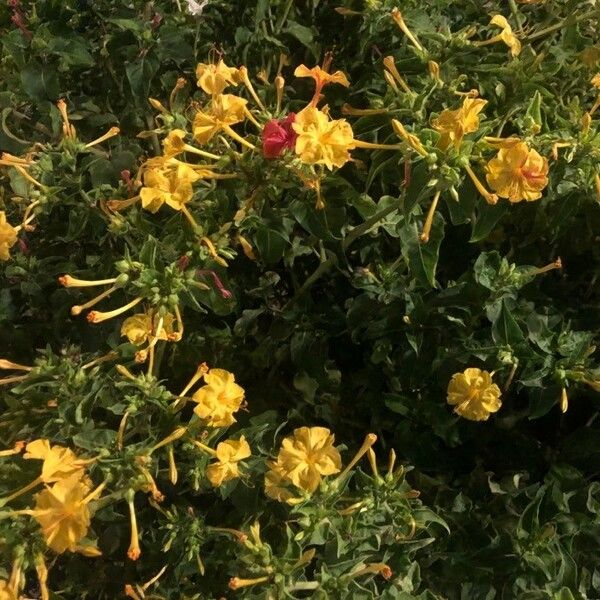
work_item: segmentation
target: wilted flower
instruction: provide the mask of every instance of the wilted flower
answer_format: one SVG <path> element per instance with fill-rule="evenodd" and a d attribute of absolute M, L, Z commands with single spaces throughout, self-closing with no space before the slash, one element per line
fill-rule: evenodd
<path fill-rule="evenodd" d="M 206 5 L 208 4 L 209 0 L 202 0 L 199 2 L 196 0 L 186 0 L 187 9 L 190 14 L 194 16 L 201 16 Z"/>
<path fill-rule="evenodd" d="M 483 421 L 488 419 L 491 413 L 497 412 L 501 406 L 501 392 L 499 387 L 493 383 L 491 373 L 477 368 L 467 368 L 464 372 L 454 374 L 448 386 L 447 395 L 447 402 L 454 407 L 454 411 L 461 416 L 469 420 L 478 421 Z"/>
<path fill-rule="evenodd" d="M 476 132 L 479 127 L 479 114 L 488 102 L 482 99 L 467 98 L 463 99 L 463 104 L 459 109 L 442 111 L 438 117 L 432 121 L 432 127 L 441 133 L 438 145 L 440 149 L 445 150 L 451 145 L 458 149 L 465 134 Z"/>
<path fill-rule="evenodd" d="M 35 518 L 40 525 L 47 544 L 51 549 L 58 553 L 69 551 L 76 552 L 80 548 L 79 543 L 87 534 L 91 519 L 88 504 L 101 493 L 103 485 L 92 491 L 89 482 L 83 481 L 76 477 L 59 480 L 53 487 L 48 487 L 36 495 L 36 502 L 35 509 L 30 511 L 19 511 L 25 514 L 29 514 Z"/>
<path fill-rule="evenodd" d="M 285 119 L 278 120 L 274 119 L 266 123 L 262 131 L 263 154 L 265 158 L 278 158 L 287 149 L 294 149 L 298 134 L 294 131 L 293 127 L 296 117 L 296 113 L 289 113 Z"/>
<path fill-rule="evenodd" d="M 199 389 L 193 394 L 192 398 L 197 404 L 193 411 L 211 427 L 227 427 L 235 422 L 233 414 L 239 410 L 244 400 L 244 389 L 235 383 L 235 378 L 233 374 L 223 369 L 210 369 L 204 376 L 205 385 Z"/>
<path fill-rule="evenodd" d="M 216 448 L 215 455 L 217 462 L 210 463 L 206 470 L 206 476 L 214 487 L 218 487 L 225 482 L 236 478 L 240 476 L 238 463 L 251 455 L 251 450 L 249 445 L 242 435 L 239 440 L 229 440 L 219 443 Z"/>
<path fill-rule="evenodd" d="M 221 60 L 216 64 L 208 64 L 202 63 L 198 64 L 196 69 L 197 85 L 201 88 L 208 94 L 215 96 L 222 93 L 227 86 L 232 85 L 237 85 L 237 79 L 238 69 L 229 67 Z"/>
<path fill-rule="evenodd" d="M 518 202 L 523 200 L 532 201 L 541 198 L 542 190 L 548 185 L 548 160 L 536 151 L 528 147 L 526 143 L 519 141 L 500 148 L 498 155 L 487 164 L 486 171 L 486 178 L 489 185 L 499 197 L 506 198 L 511 202 Z"/>
<path fill-rule="evenodd" d="M 339 452 L 334 446 L 334 436 L 329 429 L 322 427 L 302 427 L 294 430 L 293 436 L 284 439 L 277 458 L 277 463 L 285 477 L 297 487 L 307 492 L 312 493 L 317 489 L 321 481 L 322 476 L 326 476 L 341 472 L 341 457 Z"/>
<path fill-rule="evenodd" d="M 322 164 L 331 170 L 335 167 L 342 167 L 350 158 L 349 152 L 354 146 L 354 139 L 351 126 L 343 119 L 331 121 L 326 113 L 312 106 L 308 106 L 296 115 L 296 119 L 293 125 L 293 129 L 298 135 L 295 147 L 295 151 L 300 157 L 302 161 L 308 164 Z"/>
<path fill-rule="evenodd" d="M 10 256 L 9 252 L 11 247 L 15 244 L 17 240 L 18 230 L 12 226 L 8 222 L 4 211 L 0 211 L 0 260 L 5 261 L 9 260 Z"/>

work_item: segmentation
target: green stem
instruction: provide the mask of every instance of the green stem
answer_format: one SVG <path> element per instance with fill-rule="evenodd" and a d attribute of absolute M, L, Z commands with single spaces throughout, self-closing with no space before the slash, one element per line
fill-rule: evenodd
<path fill-rule="evenodd" d="M 389 206 L 376 213 L 362 223 L 351 230 L 342 243 L 342 251 L 345 252 L 358 238 L 366 233 L 381 220 L 402 207 L 404 202 L 405 191 L 403 191 L 398 203 Z M 283 308 L 283 312 L 288 309 L 317 281 L 336 264 L 337 260 L 334 254 L 327 259 L 322 261 L 313 273 L 307 279 Z"/>
<path fill-rule="evenodd" d="M 293 4 L 293 0 L 287 0 L 281 19 L 278 22 L 275 27 L 275 32 L 276 34 L 280 33 L 288 17 Z"/>
<path fill-rule="evenodd" d="M 599 13 L 598 9 L 573 17 L 568 17 L 562 20 L 558 23 L 554 25 L 541 30 L 528 36 L 524 41 L 531 42 L 563 28 L 563 27 L 581 22 L 590 18 L 598 15 Z"/>
<path fill-rule="evenodd" d="M 509 6 L 518 28 L 520 31 L 522 28 L 522 23 L 517 5 L 516 4 L 515 0 L 509 0 Z"/>

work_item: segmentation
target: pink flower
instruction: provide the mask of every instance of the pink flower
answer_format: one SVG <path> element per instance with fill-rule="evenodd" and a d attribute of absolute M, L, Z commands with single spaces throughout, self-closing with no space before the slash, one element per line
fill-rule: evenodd
<path fill-rule="evenodd" d="M 296 113 L 289 113 L 285 119 L 279 120 L 274 119 L 265 124 L 262 134 L 263 150 L 264 157 L 269 159 L 278 158 L 287 149 L 293 149 L 298 135 L 292 127 L 296 117 Z"/>

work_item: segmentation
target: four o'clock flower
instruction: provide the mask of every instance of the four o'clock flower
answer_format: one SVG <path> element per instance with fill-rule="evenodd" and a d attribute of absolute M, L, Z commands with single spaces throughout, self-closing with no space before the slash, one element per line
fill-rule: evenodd
<path fill-rule="evenodd" d="M 279 120 L 274 119 L 266 123 L 263 129 L 262 136 L 262 142 L 263 154 L 265 158 L 271 159 L 280 157 L 286 149 L 294 149 L 298 135 L 293 128 L 293 124 L 296 119 L 296 114 L 292 112 L 288 114 L 286 118 Z"/>
<path fill-rule="evenodd" d="M 523 200 L 532 201 L 539 199 L 542 194 L 542 190 L 548 185 L 548 160 L 540 155 L 536 150 L 529 148 L 525 142 L 517 140 L 513 143 L 507 144 L 500 148 L 496 157 L 487 163 L 486 172 L 486 178 L 489 185 L 499 197 L 506 198 L 511 202 L 515 203 Z"/>

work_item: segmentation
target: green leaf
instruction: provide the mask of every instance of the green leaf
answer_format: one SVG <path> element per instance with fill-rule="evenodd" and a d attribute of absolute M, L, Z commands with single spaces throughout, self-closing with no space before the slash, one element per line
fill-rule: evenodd
<path fill-rule="evenodd" d="M 299 200 L 291 204 L 290 208 L 294 216 L 301 225 L 310 233 L 320 239 L 330 241 L 341 238 L 341 229 L 345 223 L 346 219 L 346 210 L 342 207 L 336 207 L 332 203 L 328 203 L 324 209 L 320 210 L 305 201 Z"/>
<path fill-rule="evenodd" d="M 43 65 L 33 61 L 20 71 L 21 82 L 24 90 L 27 95 L 35 101 L 40 102 L 45 100 L 54 102 L 58 99 L 60 92 L 57 74 L 54 68 L 50 65 Z"/>
<path fill-rule="evenodd" d="M 297 39 L 302 44 L 312 52 L 315 57 L 316 57 L 318 53 L 316 49 L 316 45 L 314 43 L 314 35 L 313 30 L 294 21 L 288 21 L 287 26 L 282 32 L 287 33 Z"/>
<path fill-rule="evenodd" d="M 254 237 L 254 241 L 257 248 L 263 261 L 268 264 L 272 264 L 278 262 L 282 257 L 285 249 L 288 244 L 288 240 L 282 236 L 282 234 L 275 230 L 265 227 L 258 229 Z"/>
<path fill-rule="evenodd" d="M 436 213 L 434 218 L 428 243 L 422 243 L 420 239 L 420 232 L 417 222 L 406 223 L 400 230 L 400 237 L 403 256 L 408 260 L 408 265 L 412 275 L 423 287 L 437 287 L 435 280 L 435 275 L 439 254 L 440 246 L 444 236 L 444 226 L 445 222 L 440 213 Z"/>
<path fill-rule="evenodd" d="M 494 341 L 499 344 L 513 345 L 521 342 L 524 338 L 523 333 L 514 317 L 512 312 L 508 305 L 507 301 L 504 300 L 489 307 L 488 312 L 488 316 L 492 321 L 492 337 Z"/>
<path fill-rule="evenodd" d="M 138 104 L 146 105 L 152 80 L 157 72 L 159 67 L 158 61 L 149 54 L 135 62 L 130 62 L 125 64 L 125 70 L 127 78 L 133 93 L 133 97 Z"/>
<path fill-rule="evenodd" d="M 491 205 L 481 199 L 475 220 L 472 227 L 471 237 L 469 241 L 472 243 L 478 242 L 486 238 L 502 218 L 508 211 L 510 206 L 508 202 L 499 201 L 497 205 Z"/>

